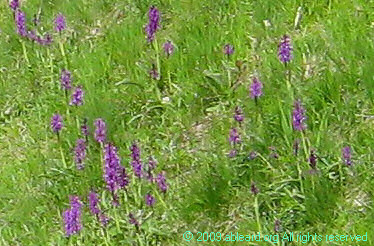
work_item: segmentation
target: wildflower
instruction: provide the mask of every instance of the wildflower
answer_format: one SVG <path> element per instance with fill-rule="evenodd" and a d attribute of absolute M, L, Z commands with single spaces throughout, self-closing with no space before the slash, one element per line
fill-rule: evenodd
<path fill-rule="evenodd" d="M 51 119 L 51 127 L 53 131 L 53 132 L 57 133 L 62 129 L 63 125 L 63 120 L 62 116 L 58 114 L 54 114 Z"/>
<path fill-rule="evenodd" d="M 96 128 L 95 131 L 94 136 L 96 141 L 100 143 L 104 143 L 106 139 L 106 126 L 104 120 L 100 118 L 98 118 L 97 120 L 96 118 L 95 124 L 94 122 Z"/>
<path fill-rule="evenodd" d="M 159 188 L 162 192 L 166 193 L 166 192 L 168 188 L 166 181 L 166 179 L 164 173 L 160 173 L 160 175 L 159 173 L 156 179 L 157 184 Z"/>
<path fill-rule="evenodd" d="M 309 159 L 309 164 L 312 169 L 316 169 L 317 159 L 317 157 L 315 153 L 315 150 L 311 150 L 310 156 Z"/>
<path fill-rule="evenodd" d="M 78 106 L 83 105 L 83 103 L 84 91 L 83 91 L 81 86 L 78 86 L 75 90 L 72 95 L 72 98 L 70 102 L 70 105 L 74 105 Z"/>
<path fill-rule="evenodd" d="M 174 50 L 174 46 L 172 42 L 170 41 L 166 41 L 163 46 L 165 52 L 167 56 L 168 57 L 173 54 Z"/>
<path fill-rule="evenodd" d="M 108 223 L 110 219 L 102 213 L 99 214 L 99 219 L 102 225 L 105 227 Z"/>
<path fill-rule="evenodd" d="M 150 170 L 154 170 L 156 168 L 157 164 L 157 160 L 155 158 L 151 157 L 149 157 L 148 165 L 148 169 Z"/>
<path fill-rule="evenodd" d="M 257 157 L 257 153 L 255 151 L 251 151 L 248 157 L 249 160 L 253 160 Z"/>
<path fill-rule="evenodd" d="M 159 73 L 158 73 L 156 68 L 153 66 L 153 67 L 149 72 L 150 77 L 155 80 L 158 80 L 159 78 Z"/>
<path fill-rule="evenodd" d="M 93 215 L 97 215 L 101 212 L 100 211 L 98 207 L 99 200 L 98 196 L 99 195 L 94 192 L 95 191 L 90 191 L 89 196 L 88 194 L 89 207 L 90 211 Z"/>
<path fill-rule="evenodd" d="M 224 54 L 228 56 L 228 57 L 234 53 L 234 49 L 233 45 L 229 44 L 226 44 L 223 49 Z"/>
<path fill-rule="evenodd" d="M 40 41 L 38 43 L 42 45 L 50 45 L 53 41 L 52 36 L 48 33 L 44 35 L 44 39 L 40 39 Z"/>
<path fill-rule="evenodd" d="M 65 228 L 65 233 L 67 237 L 68 237 L 79 232 L 82 228 L 81 221 L 81 209 L 82 205 L 79 200 L 80 199 L 76 196 L 71 196 L 70 199 L 70 209 L 66 209 L 63 213 L 63 217 Z"/>
<path fill-rule="evenodd" d="M 348 146 L 346 146 L 342 148 L 342 155 L 344 163 L 348 166 L 351 166 L 352 165 L 351 154 L 351 148 Z"/>
<path fill-rule="evenodd" d="M 255 195 L 257 195 L 259 192 L 259 190 L 254 182 L 252 182 L 251 185 L 251 193 Z"/>
<path fill-rule="evenodd" d="M 250 86 L 250 94 L 251 98 L 257 99 L 259 97 L 263 94 L 262 91 L 263 86 L 261 82 L 258 78 L 254 77 L 253 80 L 252 84 Z"/>
<path fill-rule="evenodd" d="M 153 170 L 156 168 L 157 162 L 153 157 L 149 157 L 148 166 L 147 172 L 145 173 L 146 177 L 149 180 L 147 181 L 153 182 L 154 180 L 153 176 L 152 171 Z"/>
<path fill-rule="evenodd" d="M 86 143 L 84 139 L 78 139 L 76 143 L 75 152 L 75 162 L 77 166 L 77 169 L 80 170 L 84 168 L 84 160 L 86 157 Z"/>
<path fill-rule="evenodd" d="M 152 6 L 149 10 L 148 17 L 149 15 L 149 21 L 147 26 L 146 26 L 145 30 L 147 34 L 147 38 L 148 42 L 152 42 L 154 40 L 156 31 L 159 29 L 159 18 L 160 18 L 158 9 L 156 7 Z"/>
<path fill-rule="evenodd" d="M 132 165 L 134 174 L 138 177 L 141 178 L 142 174 L 142 163 L 140 157 L 140 150 L 137 144 L 134 142 L 130 148 L 131 154 L 132 159 L 131 164 Z"/>
<path fill-rule="evenodd" d="M 81 127 L 81 131 L 82 135 L 86 137 L 86 139 L 89 133 L 88 131 L 89 131 L 87 123 L 87 118 L 85 118 L 82 126 Z"/>
<path fill-rule="evenodd" d="M 286 35 L 284 35 L 281 40 L 280 44 L 278 46 L 278 55 L 279 59 L 281 62 L 286 64 L 291 61 L 293 57 L 292 53 L 293 49 L 291 44 L 290 43 L 290 38 Z"/>
<path fill-rule="evenodd" d="M 129 177 L 127 174 L 125 167 L 124 167 L 121 165 L 119 165 L 117 169 L 117 183 L 119 187 L 123 189 L 127 187 L 130 182 Z"/>
<path fill-rule="evenodd" d="M 28 33 L 27 31 L 26 22 L 26 16 L 24 12 L 18 9 L 17 9 L 15 13 L 15 19 L 17 31 L 17 33 L 23 37 L 26 37 Z"/>
<path fill-rule="evenodd" d="M 234 119 L 238 122 L 240 123 L 241 122 L 244 120 L 243 110 L 240 108 L 242 107 L 236 106 L 234 115 Z"/>
<path fill-rule="evenodd" d="M 114 146 L 110 143 L 109 143 L 105 145 L 104 152 L 104 178 L 106 185 L 107 189 L 114 194 L 114 193 L 118 188 L 118 179 L 117 175 L 118 173 L 118 169 L 120 165 L 120 159 L 117 153 L 117 150 L 115 146 Z"/>
<path fill-rule="evenodd" d="M 305 114 L 305 110 L 302 105 L 300 100 L 296 100 L 294 104 L 293 117 L 293 126 L 294 130 L 301 131 L 305 130 L 307 126 L 305 122 L 307 118 Z"/>
<path fill-rule="evenodd" d="M 65 69 L 64 68 L 61 72 L 61 83 L 62 89 L 67 90 L 68 90 L 72 88 L 71 84 L 72 80 L 71 76 L 71 72 Z"/>
<path fill-rule="evenodd" d="M 237 154 L 237 153 L 236 149 L 231 149 L 228 155 L 231 159 L 232 158 L 236 156 Z"/>
<path fill-rule="evenodd" d="M 54 22 L 54 30 L 58 32 L 59 32 L 63 31 L 66 27 L 66 23 L 64 15 L 63 15 L 60 13 L 55 17 Z"/>
<path fill-rule="evenodd" d="M 12 10 L 15 11 L 19 8 L 20 4 L 19 5 L 19 0 L 11 0 L 11 1 L 9 5 Z"/>
<path fill-rule="evenodd" d="M 232 128 L 230 131 L 229 138 L 229 142 L 232 144 L 237 144 L 241 142 L 241 139 L 236 128 Z"/>
<path fill-rule="evenodd" d="M 156 200 L 153 196 L 148 193 L 147 193 L 145 197 L 146 205 L 152 207 L 153 207 L 154 203 L 155 205 Z"/>
<path fill-rule="evenodd" d="M 37 36 L 35 31 L 33 30 L 27 32 L 27 36 L 30 40 L 35 41 L 39 40 L 38 39 L 38 36 Z"/>
<path fill-rule="evenodd" d="M 138 221 L 132 213 L 129 213 L 129 220 L 130 224 L 132 224 L 136 226 L 137 228 L 139 226 L 139 222 Z"/>
<path fill-rule="evenodd" d="M 37 34 L 34 41 L 38 43 L 40 45 L 44 45 L 45 40 L 41 37 L 38 35 Z"/>

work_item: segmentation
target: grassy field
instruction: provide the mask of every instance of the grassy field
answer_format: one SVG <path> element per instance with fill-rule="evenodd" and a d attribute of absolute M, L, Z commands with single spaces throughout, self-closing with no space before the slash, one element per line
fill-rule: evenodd
<path fill-rule="evenodd" d="M 374 245 L 374 181 L 373 176 L 374 114 L 374 1 L 354 0 L 315 0 L 253 1 L 221 0 L 193 1 L 103 0 L 99 1 L 83 0 L 49 1 L 23 0 L 14 13 L 6 0 L 0 2 L 0 245 L 272 245 Z M 108 142 L 114 145 L 130 179 L 127 188 L 116 190 L 116 197 L 110 192 L 104 179 Z M 163 191 L 159 183 L 136 177 L 133 171 L 131 146 L 135 143 L 139 147 L 143 171 L 148 170 L 148 158 L 152 156 L 158 163 L 152 175 L 165 174 L 168 191 Z M 69 196 L 79 196 L 81 203 L 80 214 L 82 229 L 67 237 L 64 225 L 63 212 L 71 207 Z M 20 10 L 26 13 L 27 30 L 34 30 L 43 38 L 48 33 L 52 35 L 53 43 L 41 45 L 16 32 L 15 17 Z M 223 242 L 223 234 L 237 233 L 242 234 L 278 235 L 280 240 L 271 242 Z M 78 170 L 75 161 L 76 140 L 82 138 L 81 127 L 87 117 L 89 133 L 85 143 L 88 147 L 83 169 Z M 160 12 L 159 27 L 152 42 L 147 41 L 148 11 L 153 4 Z M 88 193 L 95 190 L 99 197 L 99 209 L 109 220 L 107 225 L 102 225 L 89 208 Z M 290 36 L 293 58 L 284 64 L 278 58 L 278 46 L 284 34 Z M 293 115 L 297 98 L 305 110 L 306 126 L 301 132 L 295 129 Z M 310 240 L 306 242 L 281 240 L 285 233 L 316 234 L 324 236 L 322 241 Z M 106 141 L 101 144 L 96 141 L 94 122 L 101 117 L 106 124 Z M 83 106 L 68 105 L 74 89 L 80 85 L 84 92 Z M 328 241 L 325 235 L 366 235 L 366 240 Z M 63 68 L 71 72 L 72 90 L 64 90 L 61 86 L 61 75 Z M 51 130 L 51 117 L 57 113 L 63 117 L 63 128 L 57 134 Z M 250 87 L 255 77 L 263 84 L 262 96 L 250 97 Z M 66 27 L 60 32 L 54 30 L 54 18 L 60 13 L 66 17 Z M 202 232 L 215 232 L 216 241 L 197 241 Z M 234 127 L 242 141 L 232 145 L 228 139 Z M 244 120 L 240 123 L 233 118 L 237 105 L 243 110 Z M 162 45 L 169 40 L 174 46 L 173 54 L 166 55 Z M 155 199 L 155 206 L 146 206 L 145 195 L 150 193 Z M 234 54 L 224 55 L 225 44 L 233 44 Z M 352 156 L 342 156 L 342 148 L 349 146 Z M 193 239 L 187 242 L 183 236 L 187 230 L 193 233 Z M 158 75 L 155 79 L 150 72 L 154 68 Z M 128 218 L 131 212 L 138 224 Z M 118 199 L 118 206 L 113 205 L 113 199 Z M 295 141 L 298 147 L 295 155 Z"/>

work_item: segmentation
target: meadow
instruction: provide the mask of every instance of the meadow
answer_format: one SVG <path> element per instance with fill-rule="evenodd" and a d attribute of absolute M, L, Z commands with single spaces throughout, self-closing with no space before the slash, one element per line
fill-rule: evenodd
<path fill-rule="evenodd" d="M 0 245 L 262 245 L 374 245 L 374 181 L 373 177 L 374 109 L 374 1 L 356 0 L 286 0 L 282 1 L 226 0 L 157 0 L 73 0 L 59 1 L 13 0 L 0 2 Z M 225 235 L 258 234 L 281 238 L 293 232 L 293 240 L 282 240 L 229 242 L 224 240 Z M 323 235 L 322 241 L 315 238 L 302 241 L 301 234 Z"/>

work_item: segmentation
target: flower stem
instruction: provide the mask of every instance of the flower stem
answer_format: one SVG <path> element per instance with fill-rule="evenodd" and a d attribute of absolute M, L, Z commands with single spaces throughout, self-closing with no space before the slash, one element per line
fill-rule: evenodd
<path fill-rule="evenodd" d="M 103 228 L 101 228 L 101 232 L 104 239 L 105 245 L 108 246 L 109 246 L 108 240 L 109 242 L 110 240 L 107 233 L 105 233 Z"/>
<path fill-rule="evenodd" d="M 28 58 L 26 46 L 24 41 L 21 41 L 23 52 L 24 57 L 28 66 L 30 67 L 30 62 Z"/>
<path fill-rule="evenodd" d="M 307 160 L 308 158 L 308 153 L 310 152 L 308 152 L 306 143 L 305 136 L 303 131 L 301 131 L 302 138 L 304 151 L 304 152 Z"/>
<path fill-rule="evenodd" d="M 168 72 L 168 77 L 169 89 L 169 93 L 171 93 L 172 87 L 171 76 L 170 69 Z"/>
<path fill-rule="evenodd" d="M 342 166 L 343 165 L 339 164 L 339 174 L 340 178 L 341 188 L 343 185 L 343 177 Z"/>
<path fill-rule="evenodd" d="M 304 194 L 304 190 L 302 178 L 302 174 L 299 161 L 297 161 L 297 166 L 298 174 L 300 185 L 300 189 L 302 193 L 303 194 Z"/>
<path fill-rule="evenodd" d="M 65 66 L 67 69 L 68 67 L 68 63 L 64 48 L 62 41 L 60 39 L 59 46 L 60 50 L 64 60 Z"/>
<path fill-rule="evenodd" d="M 117 232 L 120 233 L 121 233 L 121 231 L 119 223 L 118 214 L 116 209 L 114 213 L 115 213 L 115 217 Z"/>
<path fill-rule="evenodd" d="M 155 38 L 154 41 L 153 45 L 156 52 L 156 57 L 157 73 L 160 75 L 161 74 L 160 71 L 161 70 L 160 66 L 159 51 L 158 47 L 157 38 Z"/>
<path fill-rule="evenodd" d="M 51 74 L 50 78 L 51 76 L 51 83 L 54 84 L 53 79 L 53 74 L 54 76 L 53 69 L 53 60 L 50 52 L 50 48 L 48 46 L 47 51 L 47 55 L 49 58 L 49 65 Z"/>
<path fill-rule="evenodd" d="M 294 101 L 294 93 L 291 86 L 291 69 L 289 67 L 287 63 L 285 63 L 286 76 L 286 80 L 287 88 L 291 96 L 292 101 Z"/>
<path fill-rule="evenodd" d="M 62 149 L 61 142 L 60 144 L 60 151 L 63 164 L 63 167 L 66 168 L 67 168 L 67 166 L 64 154 Z"/>
<path fill-rule="evenodd" d="M 160 196 L 159 192 L 155 192 L 159 200 L 163 205 L 167 210 L 168 208 L 162 197 Z"/>
<path fill-rule="evenodd" d="M 229 67 L 227 71 L 228 75 L 228 86 L 230 89 L 232 85 L 231 84 L 231 72 Z"/>
<path fill-rule="evenodd" d="M 259 210 L 258 199 L 257 194 L 255 197 L 255 205 L 254 203 L 255 211 L 256 219 L 259 232 L 261 233 L 259 234 L 262 234 L 262 230 L 260 220 Z"/>
<path fill-rule="evenodd" d="M 160 70 L 161 71 L 160 65 L 159 52 L 157 40 L 157 38 L 155 38 L 153 43 L 152 43 L 156 53 L 156 67 L 158 76 L 161 76 Z M 155 88 L 157 97 L 160 102 L 161 100 L 161 94 L 160 90 L 158 86 L 158 82 L 156 79 Z"/>

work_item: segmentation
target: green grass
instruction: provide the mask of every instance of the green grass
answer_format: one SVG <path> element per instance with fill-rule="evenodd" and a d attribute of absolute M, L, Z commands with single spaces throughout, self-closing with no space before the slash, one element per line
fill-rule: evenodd
<path fill-rule="evenodd" d="M 253 180 L 261 191 L 257 196 L 262 233 L 274 234 L 274 221 L 279 218 L 284 232 L 328 234 L 368 234 L 368 242 L 348 243 L 354 245 L 374 245 L 373 175 L 373 157 L 371 150 L 374 143 L 373 114 L 374 68 L 374 1 L 347 1 L 328 0 L 244 1 L 213 0 L 203 1 L 158 1 L 71 0 L 67 1 L 21 1 L 31 29 L 32 16 L 42 9 L 40 32 L 53 32 L 53 17 L 60 12 L 66 16 L 67 28 L 60 37 L 55 32 L 53 45 L 44 48 L 15 34 L 13 15 L 5 0 L 0 5 L 0 245 L 157 245 L 197 245 L 205 243 L 196 241 L 198 231 L 229 233 L 253 234 L 258 232 L 255 210 L 255 198 L 249 189 Z M 121 206 L 114 209 L 103 181 L 101 151 L 91 134 L 88 158 L 83 172 L 76 169 L 72 150 L 80 133 L 79 127 L 84 117 L 88 117 L 91 133 L 95 118 L 104 118 L 107 125 L 108 140 L 117 146 L 124 166 L 131 172 L 129 147 L 135 139 L 139 141 L 143 161 L 151 154 L 158 160 L 157 172 L 166 171 L 169 190 L 163 199 L 155 187 L 143 182 L 140 197 L 136 192 L 140 183 L 134 178 L 130 186 L 128 201 L 121 200 Z M 85 205 L 83 209 L 83 231 L 70 238 L 64 237 L 62 213 L 69 205 L 69 195 L 79 195 L 86 205 L 88 192 L 93 188 L 99 192 L 104 210 L 112 220 L 104 231 Z M 161 12 L 161 28 L 156 35 L 160 58 L 161 81 L 150 80 L 148 72 L 156 61 L 156 50 L 146 42 L 144 27 L 148 20 L 148 8 L 154 4 Z M 74 85 L 82 85 L 85 91 L 85 104 L 80 107 L 69 107 L 60 85 L 60 72 L 66 65 L 58 43 L 64 44 L 68 69 L 72 72 Z M 306 109 L 308 128 L 298 158 L 293 155 L 293 142 L 303 137 L 292 129 L 293 97 L 301 99 Z M 287 87 L 285 69 L 277 58 L 277 45 L 284 34 L 290 35 L 294 49 L 294 58 L 290 64 L 292 96 Z M 140 234 L 128 221 L 128 211 L 139 212 L 145 191 L 153 191 L 157 200 L 154 210 L 145 207 L 143 217 L 153 213 L 142 225 Z M 229 150 L 228 135 L 231 127 L 237 127 L 243 140 L 235 158 L 227 158 Z M 253 74 L 258 75 L 264 86 L 264 94 L 257 105 L 249 96 L 248 88 Z M 56 111 L 64 116 L 64 125 L 59 142 L 50 129 L 50 118 Z M 307 159 L 310 149 L 317 150 L 319 174 L 309 176 Z M 352 146 L 354 166 L 349 168 L 341 162 L 341 147 Z M 245 119 L 240 128 L 232 117 L 236 105 L 243 107 Z M 161 45 L 169 39 L 176 45 L 174 54 L 167 60 Z M 235 52 L 228 60 L 221 51 L 226 42 L 234 45 Z M 299 28 L 293 28 L 298 7 L 302 7 L 302 17 Z M 194 240 L 188 243 L 181 237 L 186 230 L 194 233 Z M 236 91 L 228 87 L 228 70 L 232 81 L 239 80 Z M 313 245 L 342 245 L 348 242 L 329 242 L 323 241 Z M 270 145 L 275 147 L 280 158 L 270 158 Z M 252 161 L 247 158 L 252 150 L 260 155 Z M 25 44 L 29 65 L 25 57 L 21 43 Z M 235 65 L 238 60 L 243 62 L 241 70 Z M 63 168 L 62 152 L 68 167 Z M 222 241 L 226 245 L 242 245 Z M 305 245 L 295 242 L 285 245 Z M 263 24 L 267 19 L 271 26 Z M 273 245 L 262 241 L 262 245 Z"/>

